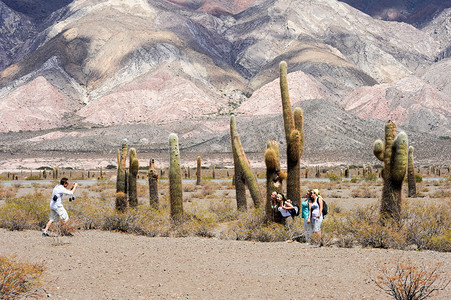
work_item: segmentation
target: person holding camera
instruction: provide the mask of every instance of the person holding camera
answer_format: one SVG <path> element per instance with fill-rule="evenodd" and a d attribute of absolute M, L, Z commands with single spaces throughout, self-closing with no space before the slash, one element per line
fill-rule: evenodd
<path fill-rule="evenodd" d="M 67 188 L 69 184 L 68 178 L 62 178 L 59 184 L 54 187 L 52 194 L 52 198 L 50 202 L 50 215 L 49 220 L 46 226 L 42 231 L 42 236 L 46 237 L 50 236 L 47 231 L 55 220 L 60 219 L 64 222 L 63 224 L 65 227 L 68 223 L 69 217 L 63 205 L 62 200 L 63 195 L 65 194 L 70 196 L 70 201 L 74 199 L 74 194 L 77 187 L 77 183 L 74 183 L 70 190 Z M 70 233 L 67 233 L 66 236 L 74 236 Z"/>

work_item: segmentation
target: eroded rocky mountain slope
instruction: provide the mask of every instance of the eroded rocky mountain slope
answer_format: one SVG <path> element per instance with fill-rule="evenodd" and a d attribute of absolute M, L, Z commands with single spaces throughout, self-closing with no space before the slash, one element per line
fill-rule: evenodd
<path fill-rule="evenodd" d="M 48 11 L 46 16 L 27 16 L 25 10 L 17 11 L 0 0 L 0 12 L 3 18 L 0 39 L 9 42 L 0 51 L 3 64 L 0 74 L 0 148 L 5 153 L 23 153 L 32 151 L 111 152 L 125 136 L 142 151 L 159 151 L 165 149 L 168 132 L 177 132 L 186 151 L 229 152 L 228 117 L 231 112 L 236 114 L 241 138 L 248 151 L 262 152 L 267 138 L 277 139 L 282 144 L 280 93 L 278 85 L 278 64 L 282 59 L 288 62 L 291 99 L 304 109 L 306 124 L 306 152 L 344 156 L 343 160 L 371 157 L 371 145 L 375 138 L 383 136 L 383 123 L 392 118 L 408 133 L 412 143 L 424 150 L 423 157 L 433 155 L 449 160 L 451 128 L 450 57 L 451 42 L 450 9 L 446 9 L 420 29 L 404 23 L 378 20 L 344 3 L 334 0 L 188 1 L 103 0 L 89 1 L 76 0 L 59 3 L 61 8 Z M 440 146 L 438 154 L 426 149 L 421 139 Z M 19 44 L 20 51 L 9 45 Z"/>

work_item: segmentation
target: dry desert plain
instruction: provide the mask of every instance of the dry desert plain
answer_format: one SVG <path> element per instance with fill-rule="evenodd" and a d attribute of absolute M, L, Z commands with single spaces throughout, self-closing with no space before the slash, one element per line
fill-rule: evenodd
<path fill-rule="evenodd" d="M 391 299 L 388 295 L 378 289 L 370 277 L 376 265 L 407 259 L 418 265 L 431 266 L 439 262 L 443 263 L 440 269 L 448 278 L 451 273 L 451 253 L 445 252 L 365 248 L 358 246 L 351 248 L 341 248 L 334 246 L 317 247 L 298 242 L 272 242 L 238 241 L 225 234 L 227 224 L 218 224 L 212 237 L 154 237 L 99 230 L 78 230 L 73 237 L 55 237 L 44 238 L 38 230 L 11 231 L 0 229 L 0 255 L 16 255 L 19 260 L 44 264 L 46 268 L 44 288 L 38 292 L 38 298 L 71 299 L 313 299 Z M 324 178 L 323 173 L 321 179 L 303 179 L 301 185 L 303 190 L 310 188 L 318 188 L 333 209 L 349 210 L 378 202 L 383 184 L 379 181 L 347 181 L 334 182 Z M 215 201 L 234 201 L 234 189 L 230 182 L 231 170 L 217 168 L 214 181 L 210 169 L 205 169 L 202 185 L 195 186 L 195 173 L 183 181 L 185 210 L 198 209 L 199 205 L 206 208 Z M 87 202 L 99 197 L 109 198 L 114 206 L 114 171 L 105 171 L 102 189 L 98 189 L 97 172 L 88 180 L 86 175 L 67 170 L 64 175 L 71 175 L 73 181 L 79 182 L 77 203 Z M 445 169 L 440 178 L 432 178 L 424 168 L 424 181 L 416 186 L 421 197 L 405 199 L 425 203 L 440 201 L 450 201 L 451 183 Z M 1 189 L 20 197 L 36 192 L 51 193 L 54 181 L 28 181 L 2 181 Z M 148 206 L 148 190 L 144 171 L 138 187 L 140 204 Z M 168 185 L 163 174 L 160 184 L 160 198 L 162 205 L 167 205 Z M 450 286 L 431 299 L 451 299 Z M 65 202 L 69 213 L 78 204 Z M 357 177 L 360 170 L 354 169 L 351 176 Z M 253 209 L 251 200 L 248 196 L 249 208 Z M 28 171 L 21 176 L 30 176 Z M 260 184 L 264 189 L 264 180 Z M 0 205 L 6 202 L 2 199 Z"/>

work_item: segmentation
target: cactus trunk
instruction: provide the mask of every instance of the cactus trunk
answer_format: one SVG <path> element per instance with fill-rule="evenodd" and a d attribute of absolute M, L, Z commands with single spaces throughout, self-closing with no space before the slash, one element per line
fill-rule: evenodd
<path fill-rule="evenodd" d="M 169 179 L 170 199 L 170 203 L 171 219 L 176 223 L 180 223 L 183 219 L 183 204 L 182 183 L 180 161 L 180 154 L 179 150 L 178 137 L 175 133 L 171 133 L 169 137 L 170 156 Z"/>
<path fill-rule="evenodd" d="M 266 145 L 266 149 L 264 155 L 266 167 L 266 181 L 267 185 L 266 202 L 265 208 L 266 214 L 266 220 L 272 222 L 281 220 L 277 220 L 272 205 L 271 196 L 272 192 L 282 193 L 283 189 L 282 184 L 283 176 L 281 176 L 279 152 L 279 144 L 275 141 L 268 141 Z"/>
<path fill-rule="evenodd" d="M 411 197 L 415 197 L 416 195 L 416 182 L 414 165 L 414 161 L 413 157 L 414 147 L 410 146 L 408 150 L 408 175 L 407 173 L 408 179 L 408 196 Z"/>
<path fill-rule="evenodd" d="M 292 113 L 288 90 L 287 75 L 287 63 L 283 61 L 279 64 L 280 80 L 280 85 L 282 102 L 284 126 L 287 145 L 287 198 L 300 205 L 301 200 L 300 177 L 300 163 L 304 148 L 303 112 L 301 108 L 296 107 Z"/>
<path fill-rule="evenodd" d="M 245 190 L 245 185 L 247 185 L 253 201 L 256 208 L 260 206 L 262 202 L 261 200 L 261 196 L 256 178 L 252 171 L 249 161 L 246 156 L 240 140 L 238 135 L 236 131 L 235 116 L 232 116 L 230 122 L 230 128 L 232 149 L 235 169 L 235 186 L 236 192 L 237 206 L 239 210 L 246 210 L 247 208 Z"/>
<path fill-rule="evenodd" d="M 201 158 L 202 157 L 198 156 L 197 161 L 196 179 L 196 185 L 200 185 L 201 183 Z"/>
<path fill-rule="evenodd" d="M 381 140 L 375 140 L 373 147 L 373 153 L 378 159 L 384 162 L 384 166 L 382 172 L 382 176 L 384 183 L 382 192 L 381 207 L 381 217 L 383 222 L 389 219 L 396 221 L 400 220 L 402 201 L 402 186 L 406 171 L 407 161 L 407 135 L 403 132 L 397 133 L 396 125 L 392 121 L 388 121 L 385 126 L 385 143 Z"/>
<path fill-rule="evenodd" d="M 129 203 L 130 207 L 135 207 L 138 205 L 137 188 L 137 178 L 139 170 L 139 162 L 136 156 L 136 152 L 135 148 L 130 148 L 129 153 L 129 176 L 128 185 Z"/>
<path fill-rule="evenodd" d="M 159 207 L 158 184 L 158 180 L 159 176 L 158 173 L 155 168 L 155 164 L 154 159 L 151 159 L 149 165 L 148 175 L 149 187 L 149 203 L 151 208 L 158 209 Z"/>
<path fill-rule="evenodd" d="M 123 195 L 125 195 L 125 208 L 127 205 L 127 175 L 126 168 L 127 146 L 127 141 L 123 140 L 120 151 L 119 149 L 117 153 L 118 164 L 118 168 L 116 186 L 116 209 L 120 211 L 124 210 Z"/>

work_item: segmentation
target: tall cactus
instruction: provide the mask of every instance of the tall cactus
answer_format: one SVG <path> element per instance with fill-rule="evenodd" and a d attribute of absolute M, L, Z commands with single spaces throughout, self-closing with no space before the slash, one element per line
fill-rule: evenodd
<path fill-rule="evenodd" d="M 408 175 L 408 196 L 411 197 L 415 197 L 417 193 L 416 190 L 416 182 L 414 165 L 414 161 L 413 156 L 414 148 L 413 146 L 409 146 L 408 151 L 408 172 L 407 177 Z"/>
<path fill-rule="evenodd" d="M 130 148 L 129 153 L 129 174 L 128 187 L 129 203 L 130 207 L 135 207 L 138 205 L 137 188 L 137 178 L 139 170 L 139 162 L 136 153 L 136 149 L 134 148 Z"/>
<path fill-rule="evenodd" d="M 300 205 L 301 200 L 300 177 L 300 163 L 304 148 L 303 112 L 300 107 L 296 107 L 292 113 L 292 110 L 288 92 L 287 73 L 287 63 L 283 61 L 279 64 L 280 80 L 280 85 L 282 102 L 284 126 L 287 145 L 287 198 Z"/>
<path fill-rule="evenodd" d="M 381 161 L 385 163 L 382 172 L 382 177 L 384 182 L 383 187 L 381 203 L 381 216 L 383 220 L 392 219 L 396 221 L 400 220 L 401 207 L 402 203 L 402 186 L 406 171 L 407 161 L 407 135 L 403 132 L 397 133 L 396 123 L 389 121 L 385 125 L 385 143 L 379 139 L 374 142 L 373 147 L 373 154 Z"/>
<path fill-rule="evenodd" d="M 267 185 L 266 202 L 265 208 L 266 212 L 266 217 L 267 221 L 279 221 L 274 219 L 274 212 L 271 206 L 271 196 L 272 192 L 282 193 L 283 189 L 282 182 L 286 177 L 286 173 L 280 169 L 279 146 L 278 142 L 272 140 L 267 142 L 266 149 L 264 154 L 266 169 L 266 181 Z"/>
<path fill-rule="evenodd" d="M 170 206 L 171 216 L 172 220 L 176 223 L 180 223 L 183 219 L 183 205 L 182 184 L 179 147 L 178 137 L 174 132 L 169 135 L 170 160 L 169 177 L 170 201 Z"/>
<path fill-rule="evenodd" d="M 159 208 L 158 184 L 158 180 L 159 176 L 158 173 L 155 168 L 155 164 L 154 159 L 151 159 L 149 165 L 148 175 L 149 187 L 149 203 L 152 208 L 157 209 Z"/>
<path fill-rule="evenodd" d="M 257 180 L 251 168 L 250 163 L 246 156 L 240 140 L 236 130 L 235 116 L 232 116 L 230 120 L 231 140 L 232 148 L 235 170 L 235 183 L 237 204 L 238 210 L 247 210 L 246 201 L 245 188 L 246 184 L 248 188 L 255 207 L 260 207 L 262 202 Z"/>
<path fill-rule="evenodd" d="M 196 185 L 200 185 L 201 183 L 201 157 L 199 156 L 197 157 L 197 161 L 196 178 Z"/>
<path fill-rule="evenodd" d="M 127 206 L 127 173 L 126 169 L 127 147 L 127 140 L 124 139 L 122 142 L 121 149 L 117 151 L 118 167 L 116 187 L 116 210 L 123 211 Z"/>

